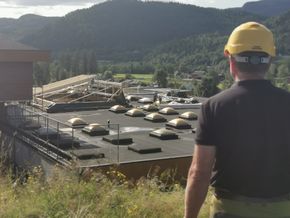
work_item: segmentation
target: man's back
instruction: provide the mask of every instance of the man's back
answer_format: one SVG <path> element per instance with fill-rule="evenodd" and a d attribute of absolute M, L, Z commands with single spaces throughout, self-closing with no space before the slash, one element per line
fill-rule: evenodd
<path fill-rule="evenodd" d="M 273 86 L 267 80 L 244 80 L 236 83 L 232 88 L 213 97 L 204 105 L 204 113 L 201 117 L 200 123 L 201 127 L 206 122 L 207 130 L 201 133 L 198 131 L 196 140 L 197 144 L 209 145 L 213 144 L 217 148 L 215 169 L 216 173 L 212 180 L 212 184 L 215 188 L 250 197 L 263 197 L 267 198 L 285 194 L 290 191 L 290 94 Z"/>

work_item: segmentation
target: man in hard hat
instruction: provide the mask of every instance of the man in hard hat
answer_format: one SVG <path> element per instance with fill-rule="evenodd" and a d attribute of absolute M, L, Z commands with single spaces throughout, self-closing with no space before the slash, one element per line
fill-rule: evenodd
<path fill-rule="evenodd" d="M 275 87 L 268 81 L 264 79 L 265 74 L 269 67 L 272 59 L 275 55 L 275 48 L 273 36 L 270 30 L 257 22 L 248 22 L 237 27 L 232 33 L 225 47 L 225 54 L 229 60 L 231 74 L 235 81 L 232 87 L 208 99 L 202 106 L 197 127 L 196 144 L 192 162 L 189 171 L 185 197 L 185 218 L 196 218 L 207 194 L 209 183 L 213 188 L 214 195 L 211 204 L 211 217 L 218 218 L 233 218 L 252 217 L 282 218 L 290 217 L 290 93 Z"/>

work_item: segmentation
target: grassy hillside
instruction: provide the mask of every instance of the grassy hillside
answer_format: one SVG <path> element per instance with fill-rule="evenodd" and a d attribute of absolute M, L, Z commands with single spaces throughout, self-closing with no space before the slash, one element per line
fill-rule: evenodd
<path fill-rule="evenodd" d="M 26 182 L 21 185 L 19 181 L 13 182 L 6 176 L 0 176 L 0 217 L 10 218 L 11 217 L 51 217 L 60 218 L 69 217 L 78 218 L 83 217 L 90 218 L 118 218 L 122 217 L 131 218 L 141 217 L 160 218 L 175 218 L 183 216 L 184 198 L 184 189 L 176 183 L 169 187 L 170 191 L 161 183 L 155 178 L 141 180 L 135 185 L 130 184 L 121 173 L 113 171 L 107 173 L 110 178 L 101 174 L 95 174 L 89 181 L 80 181 L 72 172 L 65 175 L 57 170 L 47 183 L 42 181 L 42 174 L 39 169 L 35 169 L 33 175 L 29 176 Z M 208 203 L 201 214 L 200 218 L 208 217 Z"/>

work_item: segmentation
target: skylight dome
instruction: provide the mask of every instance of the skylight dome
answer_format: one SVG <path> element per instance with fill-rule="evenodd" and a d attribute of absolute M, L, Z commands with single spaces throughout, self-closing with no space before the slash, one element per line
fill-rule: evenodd
<path fill-rule="evenodd" d="M 178 129 L 191 129 L 191 125 L 190 125 L 184 120 L 179 118 L 175 118 L 177 119 L 174 119 L 170 121 L 165 125 L 171 127 Z"/>
<path fill-rule="evenodd" d="M 145 115 L 143 111 L 139 109 L 135 108 L 133 109 L 132 109 L 126 112 L 125 115 L 133 117 L 144 117 Z"/>
<path fill-rule="evenodd" d="M 186 112 L 182 114 L 178 117 L 189 120 L 196 120 L 198 117 L 196 113 L 192 112 Z"/>
<path fill-rule="evenodd" d="M 127 111 L 125 107 L 121 105 L 116 105 L 112 107 L 108 110 L 116 113 L 125 113 Z"/>
<path fill-rule="evenodd" d="M 178 112 L 172 108 L 170 107 L 167 107 L 163 108 L 163 109 L 159 111 L 159 113 L 167 115 L 174 115 L 178 114 Z"/>
<path fill-rule="evenodd" d="M 79 118 L 72 118 L 69 120 L 68 121 L 71 125 L 73 127 L 79 127 L 87 125 L 87 124 L 83 119 Z"/>
<path fill-rule="evenodd" d="M 150 113 L 152 114 L 148 114 L 144 119 L 149 121 L 156 122 L 165 122 L 168 120 L 161 115 L 157 113 Z"/>
<path fill-rule="evenodd" d="M 163 128 L 150 132 L 149 136 L 156 137 L 163 140 L 178 139 L 178 135 L 174 132 L 170 130 Z"/>
<path fill-rule="evenodd" d="M 149 104 L 148 104 L 144 106 L 143 109 L 144 110 L 149 112 L 154 111 L 158 111 L 158 109 L 155 105 Z"/>
<path fill-rule="evenodd" d="M 107 130 L 99 124 L 97 123 L 93 123 L 95 124 L 91 124 L 83 128 L 82 131 L 83 132 L 92 136 L 102 135 L 106 135 L 109 134 L 109 131 Z"/>

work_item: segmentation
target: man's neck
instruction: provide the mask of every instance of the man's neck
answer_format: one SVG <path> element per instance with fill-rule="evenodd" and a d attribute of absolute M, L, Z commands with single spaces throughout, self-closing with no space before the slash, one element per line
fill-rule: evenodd
<path fill-rule="evenodd" d="M 264 77 L 258 74 L 244 74 L 244 73 L 242 74 L 240 73 L 236 75 L 234 79 L 236 82 L 246 80 L 261 80 L 265 79 Z"/>

